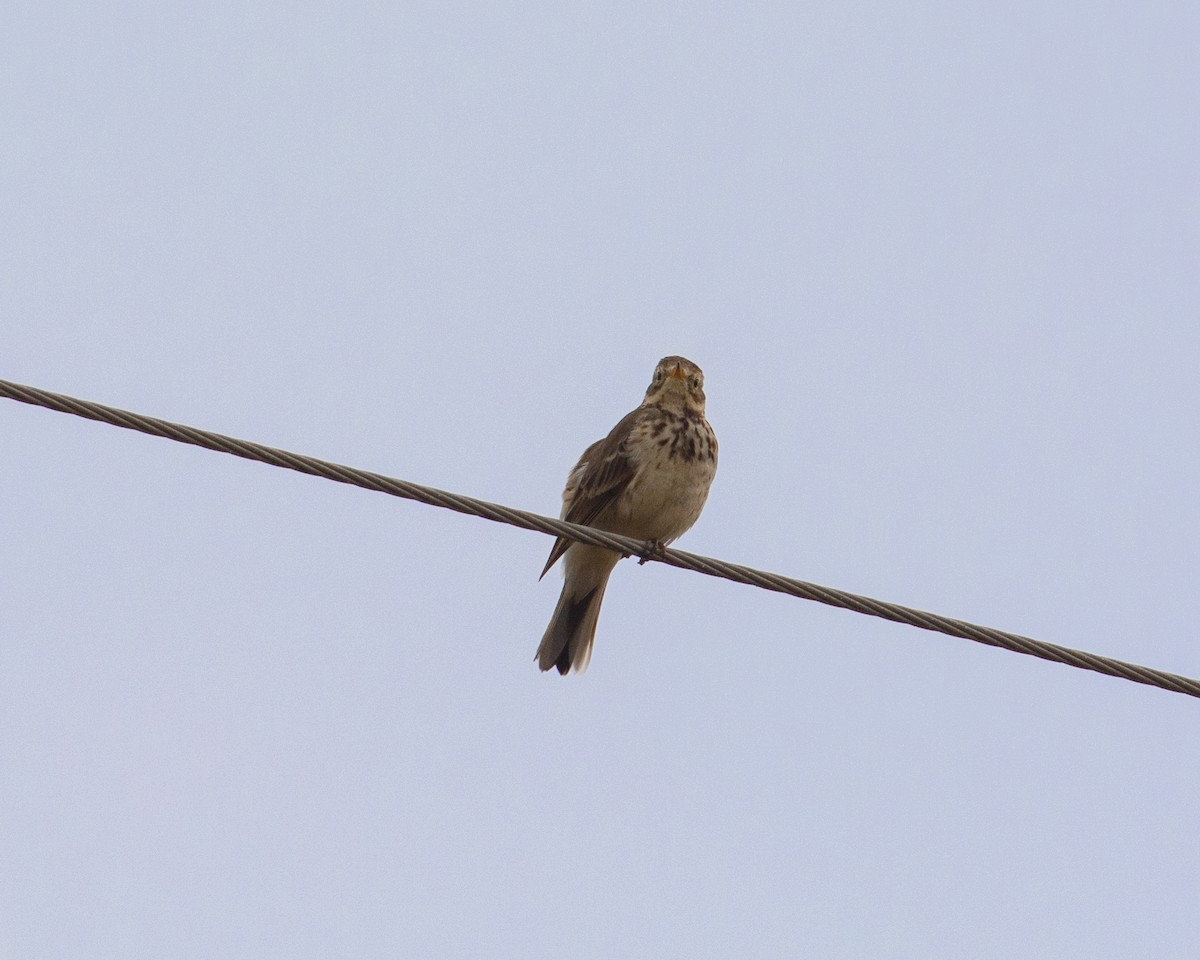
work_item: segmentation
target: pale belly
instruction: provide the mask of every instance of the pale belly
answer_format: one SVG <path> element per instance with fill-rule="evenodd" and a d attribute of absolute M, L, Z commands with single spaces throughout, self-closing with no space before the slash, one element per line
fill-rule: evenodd
<path fill-rule="evenodd" d="M 667 543 L 679 537 L 697 521 L 705 504 L 717 465 L 709 458 L 685 461 L 678 457 L 672 458 L 660 448 L 640 464 L 635 477 L 603 523 L 605 528 L 625 535 Z"/>

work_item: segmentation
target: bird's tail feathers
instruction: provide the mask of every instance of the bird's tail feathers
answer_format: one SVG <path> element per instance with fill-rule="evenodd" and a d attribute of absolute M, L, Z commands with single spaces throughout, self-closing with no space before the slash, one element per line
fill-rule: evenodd
<path fill-rule="evenodd" d="M 597 622 L 608 578 L 607 574 L 602 580 L 580 595 L 573 590 L 570 578 L 565 583 L 556 608 L 538 649 L 537 658 L 541 671 L 556 668 L 563 676 L 571 670 L 580 673 L 586 669 L 590 660 Z"/>

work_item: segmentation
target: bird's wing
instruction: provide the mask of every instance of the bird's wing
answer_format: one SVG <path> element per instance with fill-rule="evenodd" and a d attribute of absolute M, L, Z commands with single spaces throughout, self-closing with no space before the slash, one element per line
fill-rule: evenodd
<path fill-rule="evenodd" d="M 640 407 L 625 416 L 606 437 L 588 447 L 569 476 L 564 494 L 563 519 L 569 522 L 588 525 L 618 498 L 634 477 L 635 466 L 628 453 L 628 442 L 642 411 Z M 555 542 L 541 576 L 545 574 L 561 557 L 573 541 L 560 537 Z"/>

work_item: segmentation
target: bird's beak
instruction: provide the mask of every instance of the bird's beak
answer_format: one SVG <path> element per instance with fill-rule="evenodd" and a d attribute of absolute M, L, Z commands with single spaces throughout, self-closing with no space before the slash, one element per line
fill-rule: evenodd
<path fill-rule="evenodd" d="M 681 367 L 677 363 L 671 370 L 668 375 L 669 377 L 686 381 L 687 377 Z"/>

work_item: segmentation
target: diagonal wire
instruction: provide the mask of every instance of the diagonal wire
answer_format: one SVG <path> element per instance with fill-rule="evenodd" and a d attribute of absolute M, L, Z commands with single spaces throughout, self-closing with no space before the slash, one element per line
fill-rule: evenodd
<path fill-rule="evenodd" d="M 621 552 L 712 576 L 750 585 L 1060 663 L 1200 698 L 1199 680 L 943 616 L 676 549 L 657 549 L 647 542 L 363 470 L 27 386 L 0 379 L 0 396 L 62 412 L 371 490 Z"/>

